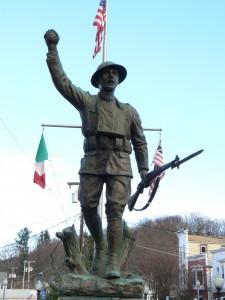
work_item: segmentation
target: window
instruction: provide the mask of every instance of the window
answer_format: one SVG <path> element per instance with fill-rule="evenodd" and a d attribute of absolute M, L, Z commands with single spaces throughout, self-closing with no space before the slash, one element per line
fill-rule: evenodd
<path fill-rule="evenodd" d="M 196 286 L 197 279 L 198 281 L 199 279 L 200 285 L 203 285 L 204 281 L 203 283 L 203 268 L 201 267 L 202 268 L 196 267 L 198 268 L 193 268 L 192 271 L 192 284 L 195 288 Z"/>
<path fill-rule="evenodd" d="M 201 254 L 204 253 L 206 253 L 207 247 L 206 249 L 206 245 L 200 245 L 200 250 Z"/>

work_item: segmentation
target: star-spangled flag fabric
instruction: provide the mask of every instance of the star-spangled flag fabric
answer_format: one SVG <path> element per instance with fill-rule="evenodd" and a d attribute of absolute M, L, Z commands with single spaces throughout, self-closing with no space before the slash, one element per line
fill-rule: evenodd
<path fill-rule="evenodd" d="M 48 152 L 46 146 L 45 140 L 43 134 L 43 132 L 39 143 L 39 144 L 35 160 L 35 168 L 33 182 L 37 184 L 42 188 L 44 189 L 46 185 L 45 170 L 45 160 L 48 160 Z"/>
<path fill-rule="evenodd" d="M 160 167 L 164 165 L 163 156 L 161 141 L 161 139 L 160 138 L 158 146 L 153 158 L 152 165 L 154 165 L 154 170 L 156 170 Z M 157 178 L 155 178 L 150 185 L 149 190 L 149 195 L 150 197 L 152 193 L 155 185 L 156 181 Z M 165 173 L 165 171 L 158 176 L 161 180 L 164 177 Z"/>
<path fill-rule="evenodd" d="M 93 23 L 93 26 L 97 26 L 97 31 L 95 41 L 96 43 L 94 51 L 93 58 L 101 51 L 101 45 L 103 38 L 103 32 L 105 27 L 106 21 L 106 0 L 101 0 Z"/>

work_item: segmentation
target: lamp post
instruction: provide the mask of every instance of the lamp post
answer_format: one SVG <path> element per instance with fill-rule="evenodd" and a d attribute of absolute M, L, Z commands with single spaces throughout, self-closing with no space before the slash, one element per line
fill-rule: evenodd
<path fill-rule="evenodd" d="M 196 283 L 197 291 L 197 300 L 199 300 L 199 291 L 200 285 L 201 285 L 199 280 L 197 279 Z"/>
<path fill-rule="evenodd" d="M 147 295 L 149 294 L 149 288 L 148 284 L 145 283 L 144 288 L 144 299 L 147 299 Z"/>
<path fill-rule="evenodd" d="M 40 300 L 40 296 L 42 289 L 42 283 L 39 279 L 36 284 L 37 298 L 37 300 Z"/>
<path fill-rule="evenodd" d="M 220 300 L 221 290 L 223 288 L 224 284 L 224 280 L 221 276 L 217 276 L 214 281 L 214 285 L 217 290 L 217 294 L 218 300 Z"/>
<path fill-rule="evenodd" d="M 8 279 L 4 279 L 3 284 L 3 300 L 5 300 L 5 294 L 7 286 L 8 281 L 6 280 Z"/>

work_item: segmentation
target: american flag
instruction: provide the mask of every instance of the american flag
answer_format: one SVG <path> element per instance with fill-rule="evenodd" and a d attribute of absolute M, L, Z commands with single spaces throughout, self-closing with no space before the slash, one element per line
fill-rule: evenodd
<path fill-rule="evenodd" d="M 153 158 L 152 164 L 154 164 L 154 170 L 158 169 L 159 167 L 163 166 L 164 162 L 163 161 L 163 154 L 162 149 L 161 140 L 160 138 L 158 146 Z M 151 196 L 151 194 L 153 191 L 155 184 L 157 178 L 155 178 L 150 185 L 149 190 L 149 196 Z M 162 173 L 157 177 L 160 177 L 161 180 L 164 177 L 165 173 L 166 172 L 164 172 Z"/>
<path fill-rule="evenodd" d="M 101 50 L 101 45 L 103 37 L 103 32 L 105 27 L 106 21 L 106 0 L 101 0 L 99 6 L 98 10 L 93 23 L 93 26 L 97 26 L 97 30 L 95 42 L 96 42 L 96 45 L 94 50 L 93 59 Z"/>

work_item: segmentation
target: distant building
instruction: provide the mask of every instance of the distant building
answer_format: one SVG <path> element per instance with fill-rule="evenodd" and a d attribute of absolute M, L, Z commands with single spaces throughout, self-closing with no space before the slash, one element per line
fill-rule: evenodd
<path fill-rule="evenodd" d="M 211 251 L 212 253 L 212 260 L 213 274 L 221 274 L 222 278 L 225 279 L 225 247 L 222 247 L 222 248 L 215 250 Z"/>
<path fill-rule="evenodd" d="M 0 272 L 0 286 L 2 290 L 4 285 L 3 284 L 3 283 L 5 279 L 8 280 L 7 277 L 7 272 Z"/>
<path fill-rule="evenodd" d="M 184 293 L 189 291 L 192 299 L 197 298 L 204 300 L 211 300 L 216 298 L 216 290 L 214 286 L 214 279 L 218 273 L 222 276 L 224 276 L 225 260 L 225 238 L 216 237 L 209 235 L 205 235 L 189 234 L 187 229 L 183 229 L 177 233 L 179 241 L 179 290 Z M 223 288 L 222 295 L 225 294 L 225 288 Z M 199 287 L 197 284 L 199 281 Z"/>

